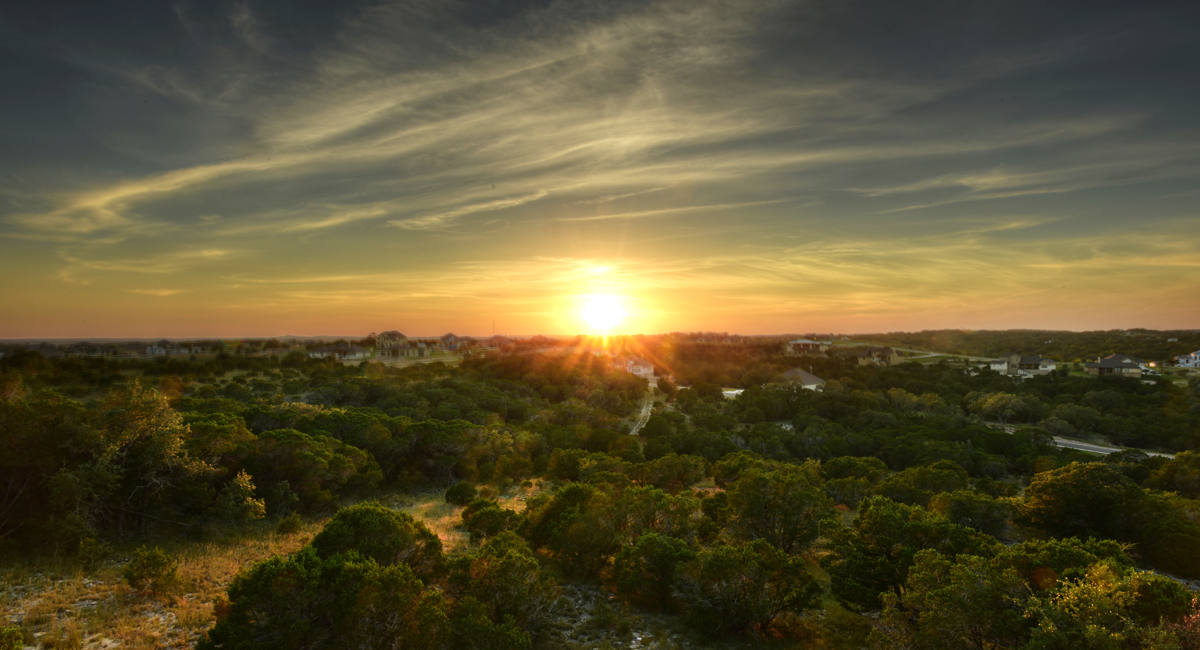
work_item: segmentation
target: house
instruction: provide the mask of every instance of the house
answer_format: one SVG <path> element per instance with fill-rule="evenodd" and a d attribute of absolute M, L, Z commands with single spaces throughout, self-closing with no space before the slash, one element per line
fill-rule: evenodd
<path fill-rule="evenodd" d="M 1199 350 L 1189 354 L 1177 356 L 1175 359 L 1177 366 L 1188 368 L 1200 368 L 1200 350 Z"/>
<path fill-rule="evenodd" d="M 787 342 L 785 345 L 785 354 L 794 356 L 797 355 L 823 355 L 832 347 L 832 342 L 801 339 Z"/>
<path fill-rule="evenodd" d="M 453 333 L 448 333 L 439 338 L 445 349 L 453 350 L 458 348 L 460 343 L 459 337 Z"/>
<path fill-rule="evenodd" d="M 341 344 L 321 347 L 309 351 L 310 358 L 323 358 L 332 357 L 342 360 L 349 360 L 368 359 L 372 354 L 371 349 L 352 343 Z"/>
<path fill-rule="evenodd" d="M 858 365 L 862 366 L 869 365 L 878 365 L 889 366 L 899 364 L 902 360 L 901 354 L 891 348 L 881 347 L 868 347 L 858 351 Z"/>
<path fill-rule="evenodd" d="M 404 334 L 396 330 L 390 330 L 375 335 L 376 349 L 388 348 L 401 345 L 407 345 L 408 339 Z"/>
<path fill-rule="evenodd" d="M 193 353 L 192 347 L 185 345 L 180 345 L 164 339 L 157 342 L 146 348 L 146 356 L 185 356 Z"/>
<path fill-rule="evenodd" d="M 1024 377 L 1048 374 L 1056 369 L 1056 364 L 1054 360 L 1038 356 L 1024 356 L 1017 353 L 1010 353 L 997 359 L 990 361 L 989 365 L 991 369 L 1002 374 Z"/>
<path fill-rule="evenodd" d="M 800 384 L 802 388 L 815 391 L 826 383 L 826 381 L 806 371 L 797 368 L 785 372 L 783 376 L 790 382 Z"/>
<path fill-rule="evenodd" d="M 627 371 L 636 376 L 644 378 L 652 382 L 656 380 L 653 364 L 639 357 L 628 357 L 630 358 L 619 359 L 613 362 L 613 367 L 619 369 Z"/>
<path fill-rule="evenodd" d="M 420 342 L 407 341 L 402 343 L 393 344 L 385 348 L 377 347 L 377 356 L 395 358 L 418 358 L 430 356 L 429 348 Z"/>
<path fill-rule="evenodd" d="M 1085 363 L 1085 371 L 1089 374 L 1097 376 L 1110 375 L 1140 378 L 1145 368 L 1145 362 L 1138 358 L 1131 355 L 1114 354 L 1094 362 Z"/>

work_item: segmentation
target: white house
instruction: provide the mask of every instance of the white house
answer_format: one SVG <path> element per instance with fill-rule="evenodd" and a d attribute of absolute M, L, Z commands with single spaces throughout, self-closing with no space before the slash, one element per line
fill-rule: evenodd
<path fill-rule="evenodd" d="M 801 339 L 788 342 L 784 348 L 787 355 L 822 355 L 828 351 L 831 347 L 832 343 L 828 341 L 821 341 L 805 339 Z"/>
<path fill-rule="evenodd" d="M 815 391 L 826 383 L 825 380 L 801 369 L 793 369 L 784 373 L 784 378 L 791 382 L 800 384 L 802 388 Z"/>
<path fill-rule="evenodd" d="M 656 378 L 653 364 L 645 360 L 637 357 L 614 360 L 614 367 L 621 369 L 648 380 L 653 383 Z"/>
<path fill-rule="evenodd" d="M 1188 368 L 1200 368 L 1200 350 L 1186 355 L 1180 355 L 1175 358 L 1177 366 Z"/>
<path fill-rule="evenodd" d="M 1024 356 L 1017 353 L 1011 353 L 989 362 L 990 368 L 998 373 L 1023 377 L 1043 375 L 1048 374 L 1056 369 L 1056 364 L 1054 360 L 1038 356 Z"/>

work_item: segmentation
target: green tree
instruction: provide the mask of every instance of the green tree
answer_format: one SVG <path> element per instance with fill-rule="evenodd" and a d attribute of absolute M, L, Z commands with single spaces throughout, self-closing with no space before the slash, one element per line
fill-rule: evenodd
<path fill-rule="evenodd" d="M 466 481 L 461 481 L 447 488 L 445 495 L 445 501 L 452 504 L 464 506 L 472 502 L 477 497 L 477 491 L 474 485 Z"/>
<path fill-rule="evenodd" d="M 384 567 L 400 564 L 408 565 L 417 576 L 428 579 L 441 573 L 443 560 L 441 540 L 426 525 L 407 514 L 394 511 L 377 503 L 363 503 L 338 511 L 311 543 L 315 553 L 324 558 L 354 552 Z"/>
<path fill-rule="evenodd" d="M 918 648 L 933 650 L 987 650 L 995 648 L 1015 648 L 1028 636 L 1023 607 L 1031 592 L 1015 571 L 984 558 L 962 555 L 952 560 L 928 548 L 916 554 L 908 576 L 902 599 L 894 593 L 883 594 L 884 611 L 873 637 L 876 647 L 901 649 Z"/>
<path fill-rule="evenodd" d="M 639 537 L 634 545 L 623 547 L 614 560 L 613 575 L 619 592 L 647 606 L 665 610 L 669 609 L 675 587 L 677 570 L 680 565 L 693 559 L 697 554 L 682 540 L 652 532 L 648 532 Z"/>
<path fill-rule="evenodd" d="M 942 492 L 934 495 L 930 502 L 930 510 L 944 516 L 952 523 L 971 528 L 994 537 L 1000 536 L 1006 530 L 1011 514 L 1011 509 L 1007 502 L 997 500 L 985 494 L 964 490 L 951 492 Z"/>
<path fill-rule="evenodd" d="M 310 546 L 290 557 L 276 556 L 259 563 L 233 580 L 228 591 L 228 604 L 213 627 L 198 641 L 197 650 L 253 650 L 316 649 L 340 647 L 375 648 L 400 647 L 427 650 L 442 649 L 448 636 L 447 604 L 440 590 L 426 588 L 405 563 L 383 566 L 353 551 L 324 557 Z"/>
<path fill-rule="evenodd" d="M 1200 499 L 1200 453 L 1192 451 L 1183 451 L 1157 469 L 1152 471 L 1149 479 L 1146 483 L 1147 487 L 1177 493 L 1182 496 L 1193 499 Z"/>
<path fill-rule="evenodd" d="M 685 564 L 678 577 L 678 592 L 690 624 L 706 634 L 721 635 L 748 631 L 760 637 L 768 634 L 772 623 L 785 613 L 797 614 L 817 605 L 821 592 L 820 584 L 807 572 L 804 559 L 789 556 L 764 541 L 760 540 L 747 545 L 735 546 L 721 544 L 700 552 L 696 558 Z"/>
<path fill-rule="evenodd" d="M 1017 508 L 1017 521 L 1060 537 L 1097 535 L 1124 540 L 1131 539 L 1137 511 L 1141 500 L 1141 490 L 1115 468 L 1102 463 L 1077 463 L 1038 474 L 1031 480 L 1023 501 Z"/>
<path fill-rule="evenodd" d="M 231 523 L 240 524 L 264 518 L 266 510 L 265 502 L 261 499 L 254 499 L 255 486 L 250 475 L 242 470 L 227 484 L 213 509 L 216 518 Z"/>
<path fill-rule="evenodd" d="M 828 521 L 820 528 L 831 553 L 822 558 L 821 563 L 831 577 L 831 592 L 843 604 L 854 609 L 877 609 L 881 607 L 880 593 L 890 592 L 903 599 L 904 585 L 917 553 L 928 548 L 952 558 L 963 553 L 982 556 L 992 555 L 998 545 L 995 540 L 965 527 L 952 524 L 943 517 L 919 507 L 899 504 L 878 495 L 860 503 L 858 516 L 850 527 L 843 527 L 835 521 Z"/>
<path fill-rule="evenodd" d="M 821 489 L 818 465 L 811 461 L 802 466 L 786 465 L 771 471 L 750 470 L 743 473 L 728 491 L 729 528 L 736 534 L 748 540 L 762 539 L 786 553 L 807 546 L 817 538 L 820 520 L 833 515 L 833 504 Z"/>
<path fill-rule="evenodd" d="M 953 461 L 941 460 L 927 466 L 909 468 L 883 479 L 876 487 L 876 493 L 897 502 L 927 507 L 934 494 L 966 490 L 969 485 L 969 474 Z"/>
<path fill-rule="evenodd" d="M 554 613 L 559 599 L 558 589 L 553 579 L 541 569 L 527 542 L 511 531 L 504 531 L 489 539 L 470 563 L 470 580 L 467 584 L 467 594 L 483 604 L 492 621 L 513 620 L 523 631 L 530 632 L 539 630 Z"/>

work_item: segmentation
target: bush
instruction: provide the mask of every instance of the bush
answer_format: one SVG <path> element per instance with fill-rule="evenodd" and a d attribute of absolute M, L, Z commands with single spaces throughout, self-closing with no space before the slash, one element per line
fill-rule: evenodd
<path fill-rule="evenodd" d="M 266 649 L 355 647 L 368 648 L 398 647 L 430 649 L 440 647 L 448 632 L 445 598 L 438 589 L 427 589 L 406 564 L 383 566 L 353 551 L 322 558 L 311 546 L 290 557 L 274 556 L 236 577 L 228 588 L 228 605 L 217 622 L 196 645 L 199 650 L 215 650 L 219 648 Z"/>
<path fill-rule="evenodd" d="M 167 593 L 176 587 L 178 583 L 178 566 L 175 560 L 160 548 L 156 547 L 152 550 L 148 550 L 143 546 L 136 551 L 134 557 L 123 569 L 122 575 L 132 589 L 140 591 L 148 591 L 155 595 Z"/>
<path fill-rule="evenodd" d="M 275 531 L 277 535 L 283 536 L 293 534 L 299 531 L 302 526 L 302 521 L 300 517 L 297 513 L 293 513 L 278 522 Z"/>
<path fill-rule="evenodd" d="M 16 627 L 0 627 L 0 650 L 22 650 L 24 647 L 24 640 L 20 630 Z"/>
<path fill-rule="evenodd" d="M 406 514 L 393 511 L 377 503 L 364 503 L 340 510 L 310 543 L 321 558 L 354 551 L 384 567 L 400 564 L 407 564 L 418 578 L 426 580 L 440 573 L 443 559 L 440 539 L 421 522 Z"/>
<path fill-rule="evenodd" d="M 477 497 L 477 490 L 471 483 L 464 481 L 451 486 L 446 490 L 445 497 L 445 502 L 453 504 L 463 506 L 467 505 Z"/>
<path fill-rule="evenodd" d="M 786 613 L 798 614 L 819 604 L 822 591 L 816 580 L 808 573 L 803 558 L 788 556 L 761 539 L 752 544 L 741 546 L 718 545 L 704 551 L 683 566 L 679 576 L 679 596 L 686 610 L 689 623 L 702 632 L 713 636 L 749 631 L 761 637 L 769 635 L 772 622 Z"/>

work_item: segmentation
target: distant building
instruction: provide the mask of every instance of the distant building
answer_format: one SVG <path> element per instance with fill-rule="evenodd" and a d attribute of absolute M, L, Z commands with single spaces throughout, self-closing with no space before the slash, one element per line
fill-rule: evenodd
<path fill-rule="evenodd" d="M 827 341 L 820 341 L 805 339 L 790 341 L 785 344 L 785 353 L 788 355 L 823 355 L 832 347 L 832 343 Z"/>
<path fill-rule="evenodd" d="M 1129 377 L 1140 378 L 1144 371 L 1148 369 L 1147 362 L 1133 355 L 1113 354 L 1093 362 L 1085 363 L 1085 372 L 1097 376 L 1111 375 Z"/>
<path fill-rule="evenodd" d="M 1054 360 L 1038 356 L 1024 356 L 1017 353 L 1011 353 L 989 362 L 991 369 L 1002 374 L 1022 377 L 1044 375 L 1048 374 L 1056 369 L 1056 364 Z"/>
<path fill-rule="evenodd" d="M 376 348 L 376 355 L 380 357 L 389 358 L 420 358 L 430 356 L 430 350 L 423 342 L 409 341 L 408 342 L 393 344 L 385 348 L 379 347 Z"/>
<path fill-rule="evenodd" d="M 391 330 L 380 333 L 375 336 L 375 344 L 377 349 L 388 348 L 400 345 L 406 345 L 409 339 L 402 333 L 396 330 Z"/>
<path fill-rule="evenodd" d="M 1191 368 L 1200 368 L 1200 350 L 1186 355 L 1180 355 L 1175 358 L 1176 365 L 1180 367 Z"/>
<path fill-rule="evenodd" d="M 159 356 L 187 356 L 200 350 L 193 350 L 192 346 L 179 344 L 163 339 L 146 348 L 146 356 L 156 357 Z"/>
<path fill-rule="evenodd" d="M 332 357 L 341 360 L 349 360 L 366 359 L 371 357 L 372 353 L 371 349 L 352 343 L 343 344 L 320 347 L 309 351 L 310 358 L 325 358 Z"/>
<path fill-rule="evenodd" d="M 629 358 L 619 359 L 613 362 L 613 366 L 618 369 L 624 370 L 630 373 L 648 380 L 654 382 L 656 378 L 653 364 L 639 357 L 627 357 Z"/>
<path fill-rule="evenodd" d="M 808 372 L 801 369 L 793 369 L 784 373 L 784 378 L 790 382 L 800 384 L 802 388 L 815 391 L 826 383 L 826 381 Z"/>
<path fill-rule="evenodd" d="M 489 348 L 499 348 L 508 345 L 510 345 L 514 343 L 513 339 L 500 335 L 495 335 L 481 341 L 481 346 Z"/>
<path fill-rule="evenodd" d="M 902 360 L 901 355 L 896 351 L 890 348 L 882 347 L 868 347 L 858 351 L 858 363 L 860 366 L 871 365 L 878 365 L 889 366 L 899 364 Z"/>

